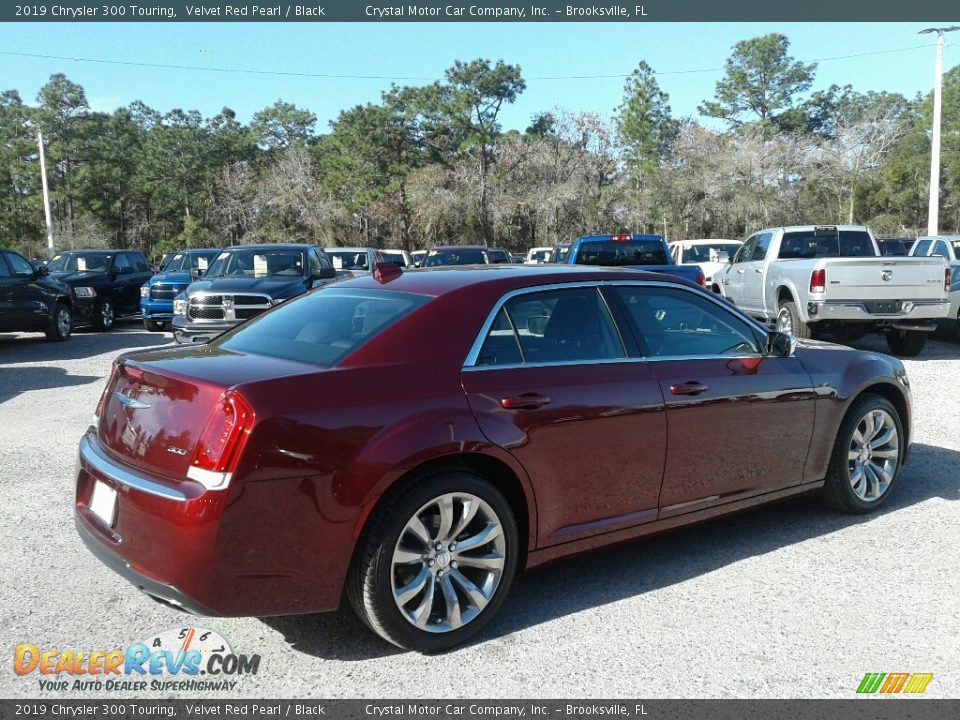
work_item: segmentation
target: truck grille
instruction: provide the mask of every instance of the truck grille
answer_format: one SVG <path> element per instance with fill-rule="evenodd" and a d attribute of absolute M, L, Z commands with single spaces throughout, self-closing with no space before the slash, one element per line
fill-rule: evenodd
<path fill-rule="evenodd" d="M 253 317 L 271 307 L 272 302 L 269 296 L 245 294 L 241 295 L 222 294 L 218 295 L 197 295 L 190 298 L 187 315 L 191 321 L 223 321 L 230 322 L 246 320 Z"/>
<path fill-rule="evenodd" d="M 150 287 L 150 298 L 154 300 L 173 300 L 180 290 L 174 285 L 167 283 L 158 283 Z"/>

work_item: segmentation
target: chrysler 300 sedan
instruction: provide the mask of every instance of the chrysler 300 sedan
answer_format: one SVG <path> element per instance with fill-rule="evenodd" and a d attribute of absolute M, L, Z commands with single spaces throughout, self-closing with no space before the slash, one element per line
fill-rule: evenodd
<path fill-rule="evenodd" d="M 335 610 L 345 596 L 368 626 L 397 646 L 430 652 L 456 645 L 478 632 L 499 608 L 521 568 L 800 493 L 817 492 L 834 509 L 861 514 L 878 508 L 892 492 L 909 447 L 911 402 L 907 373 L 895 358 L 770 332 L 726 302 L 677 277 L 603 268 L 498 266 L 404 271 L 385 263 L 375 272 L 291 299 L 204 345 L 143 350 L 118 357 L 91 427 L 80 442 L 74 514 L 80 535 L 95 556 L 156 599 L 199 614 L 260 616 Z"/>

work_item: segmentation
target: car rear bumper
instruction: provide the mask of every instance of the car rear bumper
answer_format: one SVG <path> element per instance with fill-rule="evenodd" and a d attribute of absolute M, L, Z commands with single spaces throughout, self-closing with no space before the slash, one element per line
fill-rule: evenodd
<path fill-rule="evenodd" d="M 92 427 L 81 439 L 75 471 L 75 523 L 82 540 L 99 560 L 153 598 L 196 614 L 223 616 L 263 616 L 327 611 L 337 609 L 352 550 L 351 524 L 319 524 L 313 503 L 303 504 L 303 478 L 237 484 L 223 491 L 207 491 L 198 483 L 153 476 L 116 460 L 103 448 Z M 110 486 L 117 494 L 113 523 L 109 526 L 89 509 L 94 488 L 97 482 Z"/>
<path fill-rule="evenodd" d="M 868 301 L 812 301 L 805 304 L 809 322 L 834 321 L 872 322 L 933 321 L 943 318 L 949 313 L 949 301 L 913 301 L 909 300 L 895 301 L 899 303 L 899 309 L 891 312 L 871 311 L 871 304 L 879 301 Z"/>

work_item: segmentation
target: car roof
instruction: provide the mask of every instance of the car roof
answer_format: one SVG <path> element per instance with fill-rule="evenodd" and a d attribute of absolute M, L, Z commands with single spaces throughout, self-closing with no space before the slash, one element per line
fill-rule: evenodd
<path fill-rule="evenodd" d="M 87 249 L 75 249 L 59 251 L 54 255 L 85 253 L 108 253 L 131 252 L 137 253 L 143 255 L 142 251 L 134 249 L 101 248 L 100 248 L 91 248 Z"/>
<path fill-rule="evenodd" d="M 679 277 L 630 269 L 602 268 L 579 265 L 540 265 L 494 264 L 481 265 L 447 266 L 406 270 L 384 281 L 379 281 L 372 276 L 367 276 L 345 280 L 337 283 L 330 288 L 356 287 L 385 289 L 437 297 L 467 288 L 478 288 L 482 286 L 497 286 L 497 291 L 501 293 L 516 289 L 544 285 L 597 281 L 626 280 L 668 282 L 680 285 L 693 285 Z"/>
<path fill-rule="evenodd" d="M 440 245 L 436 246 L 432 246 L 427 252 L 438 251 L 446 251 L 469 250 L 485 251 L 489 249 L 487 246 L 473 245 Z"/>
<path fill-rule="evenodd" d="M 864 225 L 845 225 L 824 223 L 826 224 L 808 225 L 780 226 L 770 227 L 755 231 L 755 233 L 782 230 L 785 232 L 803 232 L 815 230 L 817 228 L 835 228 L 839 231 L 869 231 L 868 227 Z"/>
<path fill-rule="evenodd" d="M 372 251 L 376 252 L 377 250 L 371 247 L 352 246 L 346 247 L 332 247 L 324 247 L 325 252 L 337 251 L 354 252 L 363 252 Z"/>
<path fill-rule="evenodd" d="M 736 239 L 724 238 L 715 238 L 711 239 L 692 239 L 675 241 L 671 241 L 669 245 L 696 245 L 718 243 L 722 242 L 725 243 L 737 243 L 742 244 L 742 241 Z"/>
<path fill-rule="evenodd" d="M 578 237 L 576 241 L 600 241 L 609 240 L 612 235 L 630 235 L 632 239 L 647 240 L 651 240 L 664 241 L 664 236 L 657 234 L 623 233 L 622 234 L 614 233 L 610 233 L 606 234 L 602 234 L 586 235 Z"/>
<path fill-rule="evenodd" d="M 255 244 L 246 244 L 227 246 L 221 249 L 222 252 L 237 250 L 260 249 L 265 250 L 288 249 L 301 249 L 318 248 L 319 246 L 307 243 L 277 243 Z"/>

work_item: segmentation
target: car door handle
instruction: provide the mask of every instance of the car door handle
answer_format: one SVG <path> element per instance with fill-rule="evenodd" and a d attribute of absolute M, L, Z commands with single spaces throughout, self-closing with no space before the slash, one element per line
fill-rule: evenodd
<path fill-rule="evenodd" d="M 508 410 L 527 409 L 536 409 L 548 404 L 552 401 L 549 397 L 535 393 L 525 393 L 518 396 L 505 398 L 501 399 L 500 403 L 503 408 Z"/>
<path fill-rule="evenodd" d="M 763 272 L 763 268 L 755 268 L 755 272 L 757 273 L 761 273 Z"/>
<path fill-rule="evenodd" d="M 707 385 L 694 381 L 688 381 L 688 382 L 672 385 L 671 384 L 670 390 L 673 395 L 679 395 L 694 396 L 702 393 L 709 389 Z"/>

